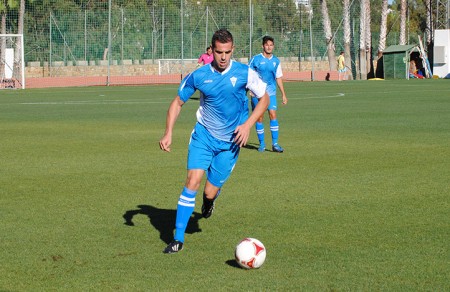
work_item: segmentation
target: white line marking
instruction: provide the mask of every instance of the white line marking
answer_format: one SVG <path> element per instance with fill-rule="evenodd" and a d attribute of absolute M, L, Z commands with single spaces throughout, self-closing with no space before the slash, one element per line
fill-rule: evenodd
<path fill-rule="evenodd" d="M 338 93 L 334 95 L 318 96 L 313 96 L 295 97 L 288 97 L 288 100 L 299 100 L 312 99 L 316 99 L 331 98 L 342 97 L 346 95 L 343 93 Z"/>

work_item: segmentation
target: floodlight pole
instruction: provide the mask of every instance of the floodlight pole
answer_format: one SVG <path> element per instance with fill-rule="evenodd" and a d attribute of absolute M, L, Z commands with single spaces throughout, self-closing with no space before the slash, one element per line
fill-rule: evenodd
<path fill-rule="evenodd" d="M 315 80 L 314 73 L 314 57 L 313 50 L 312 33 L 312 20 L 313 12 L 311 4 L 310 7 L 309 19 L 310 37 L 310 41 L 311 59 L 311 81 L 313 81 Z"/>
<path fill-rule="evenodd" d="M 109 0 L 108 5 L 108 46 L 107 57 L 108 61 L 107 72 L 107 81 L 106 85 L 109 86 L 110 84 L 110 71 L 111 53 L 111 0 Z"/>

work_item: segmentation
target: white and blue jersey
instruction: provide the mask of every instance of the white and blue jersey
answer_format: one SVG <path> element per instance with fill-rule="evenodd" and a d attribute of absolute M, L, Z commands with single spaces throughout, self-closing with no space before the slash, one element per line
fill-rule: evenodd
<path fill-rule="evenodd" d="M 242 64 L 234 61 L 230 61 L 230 66 L 222 72 L 218 72 L 211 64 L 203 66 L 194 71 L 183 79 L 178 90 L 178 95 L 183 102 L 186 102 L 193 94 L 197 90 L 201 91 L 200 100 L 200 105 L 197 111 L 197 120 L 199 124 L 203 125 L 212 136 L 221 141 L 232 141 L 235 129 L 246 121 L 248 117 L 248 99 L 246 94 L 246 90 L 251 90 L 255 96 L 259 98 L 263 96 L 266 90 L 266 84 L 259 78 L 257 73 L 250 69 L 248 65 Z"/>
<path fill-rule="evenodd" d="M 249 64 L 250 68 L 251 68 L 257 72 L 262 80 L 267 84 L 267 92 L 269 96 L 276 96 L 277 85 L 276 80 L 277 78 L 281 78 L 283 75 L 281 67 L 280 61 L 275 55 L 271 55 L 271 57 L 267 58 L 261 53 L 256 55 L 250 60 Z"/>

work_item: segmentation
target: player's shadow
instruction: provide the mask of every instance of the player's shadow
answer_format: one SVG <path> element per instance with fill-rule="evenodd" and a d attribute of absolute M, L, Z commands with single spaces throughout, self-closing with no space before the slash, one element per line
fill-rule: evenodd
<path fill-rule="evenodd" d="M 259 144 L 248 143 L 244 146 L 242 147 L 250 150 L 257 150 L 259 148 Z"/>
<path fill-rule="evenodd" d="M 160 233 L 160 239 L 168 245 L 173 239 L 173 231 L 175 224 L 176 214 L 177 210 L 164 209 L 160 209 L 153 206 L 145 205 L 137 205 L 138 209 L 130 210 L 126 211 L 123 217 L 125 220 L 124 224 L 130 226 L 134 226 L 133 218 L 137 215 L 145 215 L 149 218 L 150 222 Z M 200 213 L 194 212 L 189 221 L 188 225 L 186 229 L 186 233 L 190 234 L 203 231 L 199 227 L 199 219 L 203 217 Z"/>

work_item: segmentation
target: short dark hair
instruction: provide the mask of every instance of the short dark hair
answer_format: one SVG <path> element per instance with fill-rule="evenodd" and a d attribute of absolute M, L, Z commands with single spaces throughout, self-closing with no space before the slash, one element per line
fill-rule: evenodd
<path fill-rule="evenodd" d="M 222 29 L 217 30 L 214 34 L 212 38 L 211 44 L 211 48 L 215 48 L 215 44 L 217 40 L 218 41 L 221 43 L 226 43 L 230 42 L 233 43 L 233 37 L 231 33 L 226 29 L 222 28 Z"/>
<path fill-rule="evenodd" d="M 265 44 L 269 41 L 272 41 L 270 42 L 274 43 L 274 38 L 270 36 L 264 36 L 262 40 L 262 44 L 264 45 Z"/>

